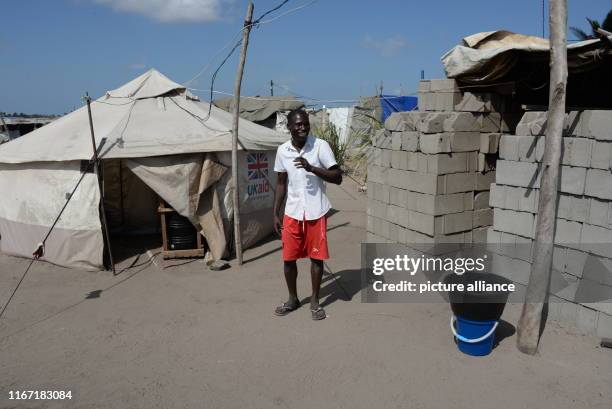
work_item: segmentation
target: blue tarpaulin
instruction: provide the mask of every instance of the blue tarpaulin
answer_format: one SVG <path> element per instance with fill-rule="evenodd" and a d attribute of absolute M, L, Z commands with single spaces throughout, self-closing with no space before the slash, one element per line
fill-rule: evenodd
<path fill-rule="evenodd" d="M 403 96 L 383 95 L 380 97 L 380 101 L 382 110 L 382 119 L 383 123 L 393 112 L 402 112 L 416 110 L 418 102 L 418 98 L 413 96 Z"/>

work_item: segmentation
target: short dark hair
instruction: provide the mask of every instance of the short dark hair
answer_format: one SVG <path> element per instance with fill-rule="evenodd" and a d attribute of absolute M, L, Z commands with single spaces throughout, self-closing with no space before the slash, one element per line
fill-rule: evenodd
<path fill-rule="evenodd" d="M 293 122 L 295 117 L 299 115 L 301 115 L 309 119 L 309 115 L 308 114 L 304 109 L 300 108 L 298 108 L 290 111 L 287 116 L 287 123 L 290 124 Z"/>

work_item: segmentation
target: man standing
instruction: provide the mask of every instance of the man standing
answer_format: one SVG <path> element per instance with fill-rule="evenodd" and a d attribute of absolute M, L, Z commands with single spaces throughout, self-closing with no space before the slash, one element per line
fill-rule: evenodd
<path fill-rule="evenodd" d="M 310 127 L 308 114 L 302 109 L 290 111 L 287 118 L 291 139 L 280 146 L 277 151 L 274 169 L 277 173 L 277 185 L 274 206 L 274 227 L 276 232 L 281 235 L 285 278 L 289 293 L 289 300 L 275 309 L 275 315 L 284 316 L 300 307 L 300 301 L 297 295 L 296 282 L 298 273 L 296 259 L 308 257 L 311 259 L 311 273 L 312 293 L 310 305 L 313 320 L 320 320 L 326 317 L 325 311 L 319 306 L 319 293 L 323 271 L 323 261 L 329 258 L 326 235 L 327 225 L 327 215 L 331 205 L 325 193 L 325 182 L 340 184 L 342 180 L 342 173 L 327 142 L 309 135 Z M 284 215 L 281 222 L 281 209 L 286 195 L 287 197 Z"/>

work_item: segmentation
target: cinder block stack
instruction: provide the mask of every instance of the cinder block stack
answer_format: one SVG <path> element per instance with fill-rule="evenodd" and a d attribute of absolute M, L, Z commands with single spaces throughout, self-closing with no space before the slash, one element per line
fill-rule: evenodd
<path fill-rule="evenodd" d="M 551 284 L 552 298 L 549 315 L 564 321 L 571 321 L 586 332 L 598 333 L 602 336 L 612 337 L 612 111 L 580 111 L 566 115 L 555 239 L 553 265 L 555 278 Z M 495 184 L 491 187 L 490 204 L 494 211 L 494 221 L 487 240 L 496 253 L 492 270 L 526 286 L 530 275 L 537 214 L 546 125 L 546 112 L 526 112 L 516 128 L 516 134 L 503 134 L 500 141 Z M 580 300 L 584 294 L 595 297 L 591 300 Z"/>
<path fill-rule="evenodd" d="M 489 189 L 496 176 L 494 170 L 501 133 L 512 128 L 496 110 L 504 104 L 500 98 L 487 94 L 460 92 L 454 80 L 431 80 L 420 82 L 419 111 L 393 113 L 385 123 L 385 128 L 376 135 L 374 147 L 368 169 L 368 242 L 415 243 L 469 243 L 486 241 L 487 227 L 492 224 L 493 212 L 489 205 Z"/>

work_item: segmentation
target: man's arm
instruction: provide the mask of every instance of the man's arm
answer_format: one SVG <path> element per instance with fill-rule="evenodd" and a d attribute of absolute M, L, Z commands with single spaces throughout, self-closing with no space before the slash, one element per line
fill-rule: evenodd
<path fill-rule="evenodd" d="M 327 169 L 310 165 L 306 159 L 302 157 L 299 157 L 294 160 L 296 167 L 305 169 L 308 172 L 314 173 L 316 175 L 322 178 L 324 181 L 335 184 L 340 185 L 342 181 L 342 171 L 338 165 L 334 165 Z"/>
<path fill-rule="evenodd" d="M 277 172 L 277 184 L 275 193 L 274 204 L 274 228 L 277 234 L 281 234 L 282 225 L 281 210 L 286 194 L 287 188 L 287 183 L 288 177 L 286 172 Z"/>

